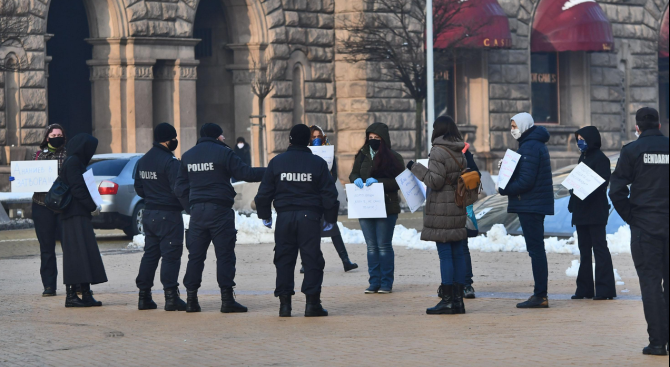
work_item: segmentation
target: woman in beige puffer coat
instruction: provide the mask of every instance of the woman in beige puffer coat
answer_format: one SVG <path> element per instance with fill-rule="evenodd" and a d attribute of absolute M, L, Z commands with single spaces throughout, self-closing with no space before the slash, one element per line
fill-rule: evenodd
<path fill-rule="evenodd" d="M 467 165 L 467 161 L 462 152 L 465 144 L 456 124 L 451 117 L 444 116 L 438 118 L 434 124 L 434 132 L 432 138 L 433 147 L 430 154 L 429 167 L 427 168 L 420 164 L 409 163 L 408 167 L 417 178 L 425 183 L 428 188 L 423 231 L 421 236 L 422 240 L 436 242 L 440 260 L 442 280 L 438 293 L 442 300 L 436 307 L 427 310 L 428 314 L 464 314 L 463 291 L 465 284 L 466 263 L 464 253 L 464 248 L 467 244 L 467 234 L 466 225 L 467 215 L 465 207 L 461 208 L 456 205 L 456 187 L 462 171 Z"/>

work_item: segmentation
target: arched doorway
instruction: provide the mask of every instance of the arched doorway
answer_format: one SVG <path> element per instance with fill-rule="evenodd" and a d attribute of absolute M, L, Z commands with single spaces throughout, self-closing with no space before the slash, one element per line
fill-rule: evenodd
<path fill-rule="evenodd" d="M 69 136 L 73 136 L 79 133 L 92 133 L 92 109 L 90 73 L 86 62 L 92 58 L 92 46 L 85 41 L 89 36 L 89 23 L 83 1 L 79 0 L 51 0 L 47 21 L 47 33 L 50 38 L 47 43 L 48 81 L 48 117 L 50 123 L 58 123 L 64 126 Z"/>
<path fill-rule="evenodd" d="M 201 40 L 195 50 L 195 58 L 199 61 L 198 70 L 198 78 L 196 84 L 197 106 L 197 123 L 198 131 L 204 123 L 214 123 L 220 125 L 228 142 L 232 142 L 236 137 L 235 116 L 235 102 L 232 70 L 228 70 L 233 63 L 233 50 L 229 47 L 231 38 L 229 32 L 226 10 L 221 0 L 201 0 L 196 13 L 193 36 Z"/>

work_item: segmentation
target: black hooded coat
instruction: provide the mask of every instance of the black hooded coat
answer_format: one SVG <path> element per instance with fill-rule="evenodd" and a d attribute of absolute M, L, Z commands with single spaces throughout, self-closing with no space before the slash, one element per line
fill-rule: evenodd
<path fill-rule="evenodd" d="M 587 150 L 580 155 L 579 163 L 585 164 L 606 181 L 583 201 L 573 194 L 570 199 L 568 209 L 573 214 L 572 225 L 607 225 L 610 211 L 610 205 L 607 196 L 607 190 L 611 175 L 610 159 L 601 151 L 601 137 L 597 128 L 593 126 L 587 126 L 574 133 L 583 137 L 588 146 Z"/>
<path fill-rule="evenodd" d="M 78 134 L 68 142 L 67 147 L 68 157 L 63 164 L 61 172 L 61 176 L 64 182 L 70 189 L 72 197 L 72 202 L 62 215 L 63 220 L 77 216 L 82 216 L 91 219 L 91 213 L 96 210 L 97 206 L 91 197 L 83 177 L 87 167 L 98 146 L 98 140 L 89 134 Z"/>

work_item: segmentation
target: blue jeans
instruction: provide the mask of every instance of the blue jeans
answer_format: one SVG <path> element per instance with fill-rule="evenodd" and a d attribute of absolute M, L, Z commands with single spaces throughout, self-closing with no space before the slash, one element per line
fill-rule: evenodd
<path fill-rule="evenodd" d="M 440 267 L 442 280 L 442 284 L 447 285 L 452 285 L 456 284 L 465 285 L 466 263 L 466 259 L 464 253 L 464 247 L 467 246 L 467 240 L 444 243 L 436 243 L 440 260 Z"/>
<path fill-rule="evenodd" d="M 534 292 L 534 296 L 541 298 L 547 297 L 548 291 L 548 264 L 544 240 L 544 225 L 545 215 L 526 213 L 519 213 L 518 215 L 529 255 L 531 257 L 533 274 L 535 283 Z"/>
<path fill-rule="evenodd" d="M 372 219 L 359 219 L 360 224 L 367 244 L 367 251 L 369 278 L 370 286 L 374 288 L 392 289 L 394 280 L 394 251 L 392 245 L 392 241 L 395 225 L 398 218 L 397 214 L 393 215 L 388 215 L 388 218 Z"/>

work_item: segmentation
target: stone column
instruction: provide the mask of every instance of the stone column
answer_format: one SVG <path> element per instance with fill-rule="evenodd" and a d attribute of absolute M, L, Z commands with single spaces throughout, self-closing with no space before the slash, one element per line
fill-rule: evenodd
<path fill-rule="evenodd" d="M 110 64 L 106 61 L 92 60 L 88 62 L 91 68 L 92 96 L 92 108 L 93 114 L 92 133 L 99 141 L 97 153 L 113 153 L 128 152 L 127 145 L 123 114 L 125 106 L 123 95 L 124 86 L 127 71 L 125 66 L 120 64 Z"/>
<path fill-rule="evenodd" d="M 132 152 L 146 152 L 151 148 L 153 139 L 153 62 L 148 62 L 144 63 L 137 63 L 127 66 L 127 78 L 125 82 L 125 98 L 127 106 L 125 110 L 125 141 L 124 145 L 125 151 Z"/>

